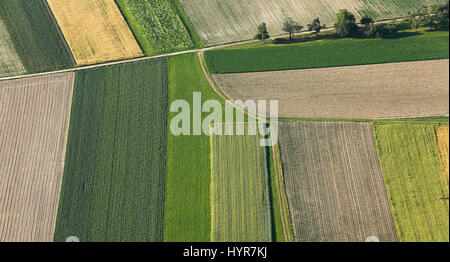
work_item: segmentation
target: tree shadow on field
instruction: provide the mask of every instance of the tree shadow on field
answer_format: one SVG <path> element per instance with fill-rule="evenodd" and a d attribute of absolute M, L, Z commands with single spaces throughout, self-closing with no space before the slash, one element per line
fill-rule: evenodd
<path fill-rule="evenodd" d="M 317 37 L 313 35 L 294 37 L 293 39 L 285 38 L 277 38 L 273 40 L 273 44 L 289 44 L 302 43 L 315 41 L 322 40 L 333 40 L 342 39 L 336 34 L 325 34 L 323 35 L 318 35 Z"/>

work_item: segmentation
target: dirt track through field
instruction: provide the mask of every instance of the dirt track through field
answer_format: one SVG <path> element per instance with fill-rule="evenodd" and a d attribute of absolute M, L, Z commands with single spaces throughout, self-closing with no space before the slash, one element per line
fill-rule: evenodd
<path fill-rule="evenodd" d="M 53 75 L 8 81 L 0 81 L 0 242 L 33 241 L 52 241 L 55 223 L 63 172 L 65 151 L 68 129 L 74 77 L 73 73 Z"/>
<path fill-rule="evenodd" d="M 287 194 L 293 226 L 295 241 L 302 242 L 346 242 L 350 241 L 363 242 L 373 235 L 381 241 L 398 241 L 396 230 L 376 150 L 371 123 L 350 123 L 282 122 L 280 126 L 280 147 Z"/>
<path fill-rule="evenodd" d="M 313 69 L 232 74 L 217 74 L 212 76 L 225 95 L 233 99 L 279 100 L 279 116 L 289 118 L 328 118 L 373 119 L 420 117 L 449 115 L 449 59 L 438 60 L 342 67 Z"/>

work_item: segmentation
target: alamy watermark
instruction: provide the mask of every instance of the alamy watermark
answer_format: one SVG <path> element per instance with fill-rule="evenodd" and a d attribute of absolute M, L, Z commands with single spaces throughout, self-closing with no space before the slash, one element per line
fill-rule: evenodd
<path fill-rule="evenodd" d="M 192 104 L 185 100 L 174 100 L 170 106 L 170 113 L 177 113 L 172 119 L 170 123 L 170 130 L 173 135 L 177 136 L 222 135 L 261 135 L 260 146 L 273 146 L 277 144 L 278 138 L 278 100 L 249 100 L 245 101 L 239 100 L 234 101 L 228 100 L 223 104 L 217 100 L 208 100 L 202 103 L 201 92 L 193 92 Z M 246 113 L 248 117 L 246 121 Z"/>

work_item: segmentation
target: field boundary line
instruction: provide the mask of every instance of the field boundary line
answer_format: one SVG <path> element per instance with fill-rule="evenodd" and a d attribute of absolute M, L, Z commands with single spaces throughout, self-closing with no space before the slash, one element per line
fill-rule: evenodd
<path fill-rule="evenodd" d="M 65 69 L 46 72 L 37 73 L 20 75 L 14 76 L 0 77 L 0 81 L 19 79 L 31 77 L 39 76 L 62 73 L 69 72 L 74 72 L 78 71 L 91 69 L 126 63 L 130 63 L 153 59 L 174 56 L 184 54 L 203 52 L 211 50 L 224 48 L 257 42 L 260 40 L 243 40 L 241 41 L 231 42 L 229 43 L 216 45 L 206 46 L 208 47 L 194 49 L 163 54 L 151 56 L 145 56 L 141 57 L 122 60 L 106 62 L 97 64 L 80 66 L 72 68 Z M 376 23 L 380 23 L 399 22 L 405 20 L 405 18 L 394 18 L 389 20 L 385 20 L 374 22 Z M 298 33 L 294 35 L 297 36 L 313 33 L 313 31 L 305 31 Z M 270 38 L 272 40 L 276 38 L 285 37 L 289 34 L 282 34 L 280 35 L 275 35 Z M 331 27 L 321 31 L 323 32 L 335 30 Z"/>

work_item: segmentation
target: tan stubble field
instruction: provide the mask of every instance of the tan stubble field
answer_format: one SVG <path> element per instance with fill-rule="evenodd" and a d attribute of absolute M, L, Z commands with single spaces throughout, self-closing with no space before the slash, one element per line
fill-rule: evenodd
<path fill-rule="evenodd" d="M 0 81 L 0 242 L 33 241 L 53 241 L 53 236 L 63 172 L 65 151 L 68 131 L 74 76 L 73 72 L 7 81 Z"/>

